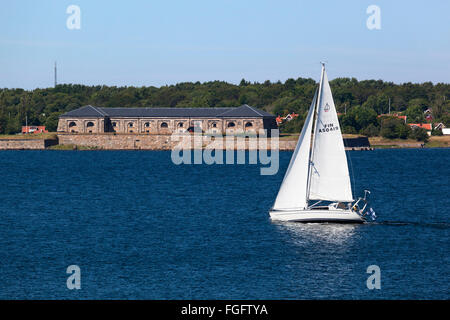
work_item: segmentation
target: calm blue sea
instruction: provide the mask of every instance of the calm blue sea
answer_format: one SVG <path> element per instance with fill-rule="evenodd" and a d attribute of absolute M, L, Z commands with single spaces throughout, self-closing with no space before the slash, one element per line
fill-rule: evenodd
<path fill-rule="evenodd" d="M 371 189 L 371 203 L 379 218 L 376 223 L 357 225 L 276 223 L 269 221 L 268 211 L 273 202 L 292 153 L 280 152 L 280 172 L 273 176 L 261 176 L 259 165 L 173 165 L 169 152 L 125 151 L 0 151 L 0 299 L 307 299 L 450 299 L 450 183 L 450 149 L 402 149 L 350 153 L 356 195 L 362 195 L 364 189 Z M 81 267 L 81 290 L 68 290 L 66 269 L 70 264 Z M 378 265 L 381 270 L 381 290 L 368 290 L 366 285 L 368 265 Z"/>

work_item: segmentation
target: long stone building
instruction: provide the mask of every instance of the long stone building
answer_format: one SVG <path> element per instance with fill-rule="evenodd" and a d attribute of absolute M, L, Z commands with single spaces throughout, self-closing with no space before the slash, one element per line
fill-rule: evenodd
<path fill-rule="evenodd" d="M 73 133 L 104 133 L 108 132 L 146 134 L 168 134 L 192 131 L 196 128 L 200 128 L 205 133 L 231 134 L 236 133 L 258 133 L 260 129 L 277 129 L 276 119 L 274 115 L 247 105 L 234 108 L 105 108 L 88 105 L 61 115 L 58 124 L 58 132 Z"/>

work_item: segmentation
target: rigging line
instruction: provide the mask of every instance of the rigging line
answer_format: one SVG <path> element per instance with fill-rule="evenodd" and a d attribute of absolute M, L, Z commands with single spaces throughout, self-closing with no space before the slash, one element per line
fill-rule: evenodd
<path fill-rule="evenodd" d="M 344 148 L 347 158 L 351 161 L 348 162 L 350 162 L 350 166 L 352 173 L 351 179 L 352 187 L 352 198 L 353 196 L 353 189 L 354 191 L 356 186 L 355 183 L 355 178 L 352 162 L 352 160 L 350 156 L 350 152 L 345 150 Z M 345 146 L 344 147 L 345 149 Z"/>

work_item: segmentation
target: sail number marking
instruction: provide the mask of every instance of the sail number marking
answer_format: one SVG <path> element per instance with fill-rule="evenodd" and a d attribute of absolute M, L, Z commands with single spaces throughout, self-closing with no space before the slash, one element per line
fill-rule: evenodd
<path fill-rule="evenodd" d="M 335 131 L 339 130 L 339 126 L 335 126 L 335 125 L 331 123 L 329 124 L 324 124 L 323 127 L 318 130 L 319 133 L 324 133 L 328 132 Z"/>

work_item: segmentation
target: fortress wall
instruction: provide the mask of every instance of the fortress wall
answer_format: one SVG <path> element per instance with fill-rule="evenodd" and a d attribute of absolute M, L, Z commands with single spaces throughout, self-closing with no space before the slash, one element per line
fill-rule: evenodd
<path fill-rule="evenodd" d="M 159 134 L 119 134 L 105 133 L 95 134 L 59 133 L 58 140 L 46 139 L 0 139 L 0 150 L 41 150 L 53 145 L 59 144 L 92 147 L 108 150 L 170 150 L 175 147 L 184 148 L 196 148 L 225 149 L 227 143 L 230 143 L 234 149 L 244 149 L 248 150 L 259 149 L 271 149 L 271 138 L 267 139 L 267 146 L 264 144 L 257 145 L 262 142 L 255 138 L 232 137 L 227 141 L 226 137 L 219 135 L 217 139 L 212 136 L 206 135 L 194 142 L 193 136 L 188 134 L 180 134 L 176 136 Z M 366 138 L 345 138 L 344 143 L 347 150 L 356 150 L 366 148 L 370 148 L 370 144 Z M 293 140 L 279 140 L 279 150 L 284 151 L 294 150 L 297 142 Z"/>
<path fill-rule="evenodd" d="M 182 134 L 176 136 L 166 135 L 132 134 L 58 134 L 59 144 L 92 147 L 109 150 L 170 150 L 177 146 L 181 148 L 193 148 L 197 149 L 202 148 L 215 148 L 220 149 L 225 147 L 227 142 L 225 138 L 220 136 L 216 138 L 209 136 L 203 136 L 201 140 L 194 141 L 192 135 Z M 267 145 L 258 146 L 258 138 L 245 138 L 234 137 L 234 139 L 230 139 L 229 143 L 233 144 L 234 149 L 253 149 L 257 148 L 266 149 L 271 149 L 271 138 L 267 139 Z M 291 141 L 279 140 L 279 150 L 294 150 L 297 141 Z"/>
<path fill-rule="evenodd" d="M 49 146 L 59 143 L 55 140 L 41 139 L 0 139 L 0 150 L 24 150 L 22 149 L 31 150 L 39 150 L 44 149 Z"/>

